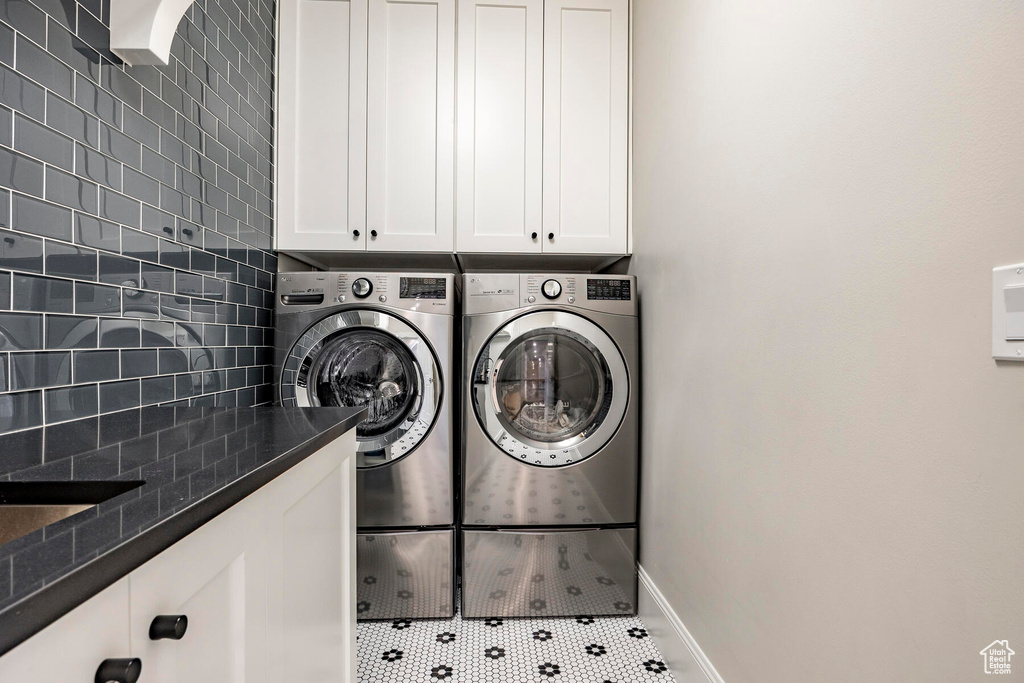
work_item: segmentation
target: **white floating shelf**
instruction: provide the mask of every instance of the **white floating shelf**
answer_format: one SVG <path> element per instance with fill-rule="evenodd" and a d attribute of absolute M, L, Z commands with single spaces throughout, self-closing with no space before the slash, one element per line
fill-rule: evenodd
<path fill-rule="evenodd" d="M 110 49 L 129 65 L 167 65 L 169 61 L 171 43 L 181 19 L 191 4 L 193 0 L 111 0 Z"/>

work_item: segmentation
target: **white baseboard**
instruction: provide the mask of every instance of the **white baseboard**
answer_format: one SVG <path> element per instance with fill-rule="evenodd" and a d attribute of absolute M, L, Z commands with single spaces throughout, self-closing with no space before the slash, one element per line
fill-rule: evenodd
<path fill-rule="evenodd" d="M 725 683 L 722 678 L 646 571 L 641 565 L 639 569 L 639 614 L 670 670 L 678 683 Z"/>

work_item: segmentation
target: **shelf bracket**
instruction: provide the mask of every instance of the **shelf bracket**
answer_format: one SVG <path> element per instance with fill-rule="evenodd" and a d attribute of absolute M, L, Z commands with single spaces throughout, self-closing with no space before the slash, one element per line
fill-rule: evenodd
<path fill-rule="evenodd" d="M 193 0 L 111 0 L 110 33 L 111 51 L 129 65 L 168 65 L 171 43 L 181 19 L 191 4 Z"/>

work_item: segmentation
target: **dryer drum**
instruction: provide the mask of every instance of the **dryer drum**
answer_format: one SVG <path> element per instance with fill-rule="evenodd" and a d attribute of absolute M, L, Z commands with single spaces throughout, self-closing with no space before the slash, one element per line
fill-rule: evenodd
<path fill-rule="evenodd" d="M 359 436 L 370 437 L 382 435 L 394 429 L 407 420 L 416 419 L 421 403 L 419 370 L 407 347 L 390 335 L 373 329 L 358 328 L 340 332 L 324 340 L 310 370 L 309 390 L 314 393 L 320 406 L 368 406 L 369 414 L 358 430 Z"/>

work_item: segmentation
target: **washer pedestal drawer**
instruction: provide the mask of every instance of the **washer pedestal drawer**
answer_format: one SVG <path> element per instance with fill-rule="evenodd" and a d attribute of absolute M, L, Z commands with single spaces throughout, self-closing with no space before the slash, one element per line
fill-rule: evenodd
<path fill-rule="evenodd" d="M 597 615 L 631 616 L 635 614 L 637 601 L 636 527 L 610 529 L 462 530 L 463 563 L 462 608 L 464 617 L 525 617 Z"/>
<path fill-rule="evenodd" d="M 454 529 L 370 533 L 360 532 L 357 536 L 357 619 L 362 620 L 433 618 L 448 618 L 454 616 Z"/>

